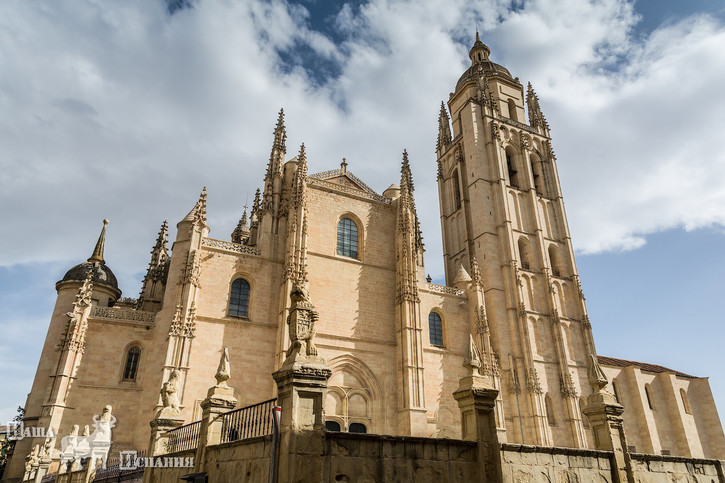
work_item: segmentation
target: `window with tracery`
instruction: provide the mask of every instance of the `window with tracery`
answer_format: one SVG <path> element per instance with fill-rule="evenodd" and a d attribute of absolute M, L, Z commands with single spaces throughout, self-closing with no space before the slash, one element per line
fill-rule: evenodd
<path fill-rule="evenodd" d="M 123 381 L 135 381 L 137 375 L 140 356 L 141 354 L 141 349 L 137 346 L 132 346 L 128 351 L 126 357 L 124 368 L 123 377 Z"/>
<path fill-rule="evenodd" d="M 337 228 L 337 254 L 343 256 L 354 258 L 358 258 L 358 228 L 355 222 L 349 218 L 342 218 L 339 222 Z"/>
<path fill-rule="evenodd" d="M 429 330 L 430 344 L 433 345 L 442 347 L 444 345 L 443 341 L 442 320 L 440 316 L 437 312 L 430 312 L 429 317 Z"/>
<path fill-rule="evenodd" d="M 248 281 L 242 278 L 238 278 L 231 284 L 230 294 L 228 316 L 244 317 L 248 317 L 249 309 L 250 289 L 250 285 Z"/>

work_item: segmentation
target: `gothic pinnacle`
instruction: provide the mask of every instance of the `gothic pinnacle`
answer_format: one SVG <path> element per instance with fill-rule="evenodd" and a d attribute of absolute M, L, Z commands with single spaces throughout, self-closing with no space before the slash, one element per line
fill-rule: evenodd
<path fill-rule="evenodd" d="M 235 229 L 231 235 L 232 242 L 242 244 L 249 233 L 248 219 L 247 210 L 247 206 L 245 205 L 242 217 L 238 223 Z"/>
<path fill-rule="evenodd" d="M 206 210 L 207 190 L 205 185 L 202 191 L 197 202 L 192 209 L 186 216 L 182 221 L 189 221 L 194 222 L 201 221 L 202 223 L 206 223 Z"/>
<path fill-rule="evenodd" d="M 165 219 L 160 230 L 154 247 L 152 253 L 162 250 L 165 254 L 167 251 L 168 229 L 168 224 Z"/>
<path fill-rule="evenodd" d="M 407 150 L 404 149 L 403 154 L 403 158 L 401 166 L 401 190 L 405 188 L 410 195 L 414 191 L 414 187 L 408 157 Z"/>
<path fill-rule="evenodd" d="M 447 111 L 446 111 L 444 102 L 442 100 L 441 105 L 441 109 L 438 120 L 439 126 L 439 130 L 437 144 L 438 151 L 451 143 L 451 135 L 449 121 L 449 117 Z"/>
<path fill-rule="evenodd" d="M 99 263 L 104 264 L 104 254 L 105 240 L 106 228 L 109 222 L 109 219 L 103 219 L 103 227 L 100 234 L 91 257 L 86 261 L 93 263 Z"/>

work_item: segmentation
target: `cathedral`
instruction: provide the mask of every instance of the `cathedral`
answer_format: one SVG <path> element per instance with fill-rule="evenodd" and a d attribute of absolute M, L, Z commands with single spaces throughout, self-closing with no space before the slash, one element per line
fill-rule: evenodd
<path fill-rule="evenodd" d="M 471 63 L 440 110 L 435 160 L 410 160 L 403 150 L 399 178 L 380 194 L 351 172 L 344 160 L 338 168 L 312 173 L 324 161 L 307 158 L 304 144 L 288 155 L 284 113 L 280 110 L 264 179 L 251 207 L 227 240 L 208 238 L 206 188 L 173 232 L 164 221 L 151 252 L 151 259 L 138 299 L 123 297 L 111 267 L 114 254 L 104 252 L 107 219 L 89 259 L 69 270 L 56 285 L 58 294 L 33 384 L 25 406 L 25 426 L 51 428 L 61 436 L 88 423 L 109 403 L 116 419 L 112 452 L 148 448 L 150 420 L 167 405 L 160 392 L 172 375 L 178 387 L 178 410 L 185 423 L 198 421 L 221 355 L 226 347 L 232 370 L 228 383 L 239 408 L 277 397 L 277 386 L 271 375 L 283 365 L 292 339 L 288 325 L 294 284 L 305 284 L 315 309 L 314 346 L 332 371 L 324 401 L 324 422 L 327 432 L 461 439 L 465 434 L 455 393 L 475 353 L 478 367 L 498 392 L 492 409 L 498 441 L 511 444 L 584 449 L 598 448 L 598 437 L 585 407 L 593 389 L 590 372 L 597 367 L 622 412 L 627 452 L 693 458 L 725 459 L 725 438 L 707 379 L 648 363 L 612 358 L 597 354 L 593 330 L 606 330 L 603 323 L 589 318 L 577 270 L 549 128 L 533 88 L 490 59 L 490 50 L 477 36 L 469 54 Z M 446 285 L 439 285 L 426 278 L 424 245 L 416 207 L 416 191 L 431 194 L 434 186 L 414 186 L 412 170 L 436 169 Z M 27 438 L 19 440 L 5 477 L 22 478 L 30 449 L 44 441 Z"/>

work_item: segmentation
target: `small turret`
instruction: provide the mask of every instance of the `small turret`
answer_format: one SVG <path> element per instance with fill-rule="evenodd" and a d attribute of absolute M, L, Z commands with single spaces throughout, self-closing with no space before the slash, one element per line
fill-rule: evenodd
<path fill-rule="evenodd" d="M 109 221 L 104 219 L 102 229 L 92 254 L 87 261 L 75 266 L 69 270 L 60 281 L 56 283 L 56 290 L 60 291 L 67 286 L 77 291 L 77 286 L 85 281 L 91 272 L 91 281 L 94 287 L 94 299 L 102 306 L 111 306 L 121 297 L 121 291 L 118 287 L 117 279 L 110 268 L 105 263 L 104 257 L 106 230 Z"/>
<path fill-rule="evenodd" d="M 248 224 L 247 209 L 247 205 L 245 205 L 242 217 L 239 222 L 234 231 L 232 232 L 231 237 L 232 242 L 242 244 L 246 241 L 249 237 L 250 230 Z"/>

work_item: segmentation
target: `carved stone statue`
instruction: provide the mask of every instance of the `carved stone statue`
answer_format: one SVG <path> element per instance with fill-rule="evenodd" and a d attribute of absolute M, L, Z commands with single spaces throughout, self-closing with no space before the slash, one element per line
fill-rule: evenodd
<path fill-rule="evenodd" d="M 171 373 L 167 382 L 164 383 L 160 392 L 163 406 L 162 410 L 158 413 L 157 418 L 176 417 L 180 416 L 180 403 L 178 395 L 178 388 L 181 372 L 175 369 Z"/>
<path fill-rule="evenodd" d="M 473 336 L 469 334 L 469 343 L 467 352 L 465 356 L 463 366 L 469 368 L 470 374 L 476 376 L 481 376 L 480 370 L 482 366 L 482 361 L 480 351 L 473 339 Z"/>
<path fill-rule="evenodd" d="M 305 359 L 309 356 L 316 356 L 318 352 L 313 342 L 313 338 L 315 334 L 315 323 L 319 318 L 319 314 L 310 301 L 308 292 L 305 286 L 305 282 L 302 280 L 295 283 L 291 293 L 291 299 L 292 303 L 287 321 L 289 328 L 289 332 L 291 343 L 287 353 L 288 359 L 296 359 L 300 356 Z"/>

